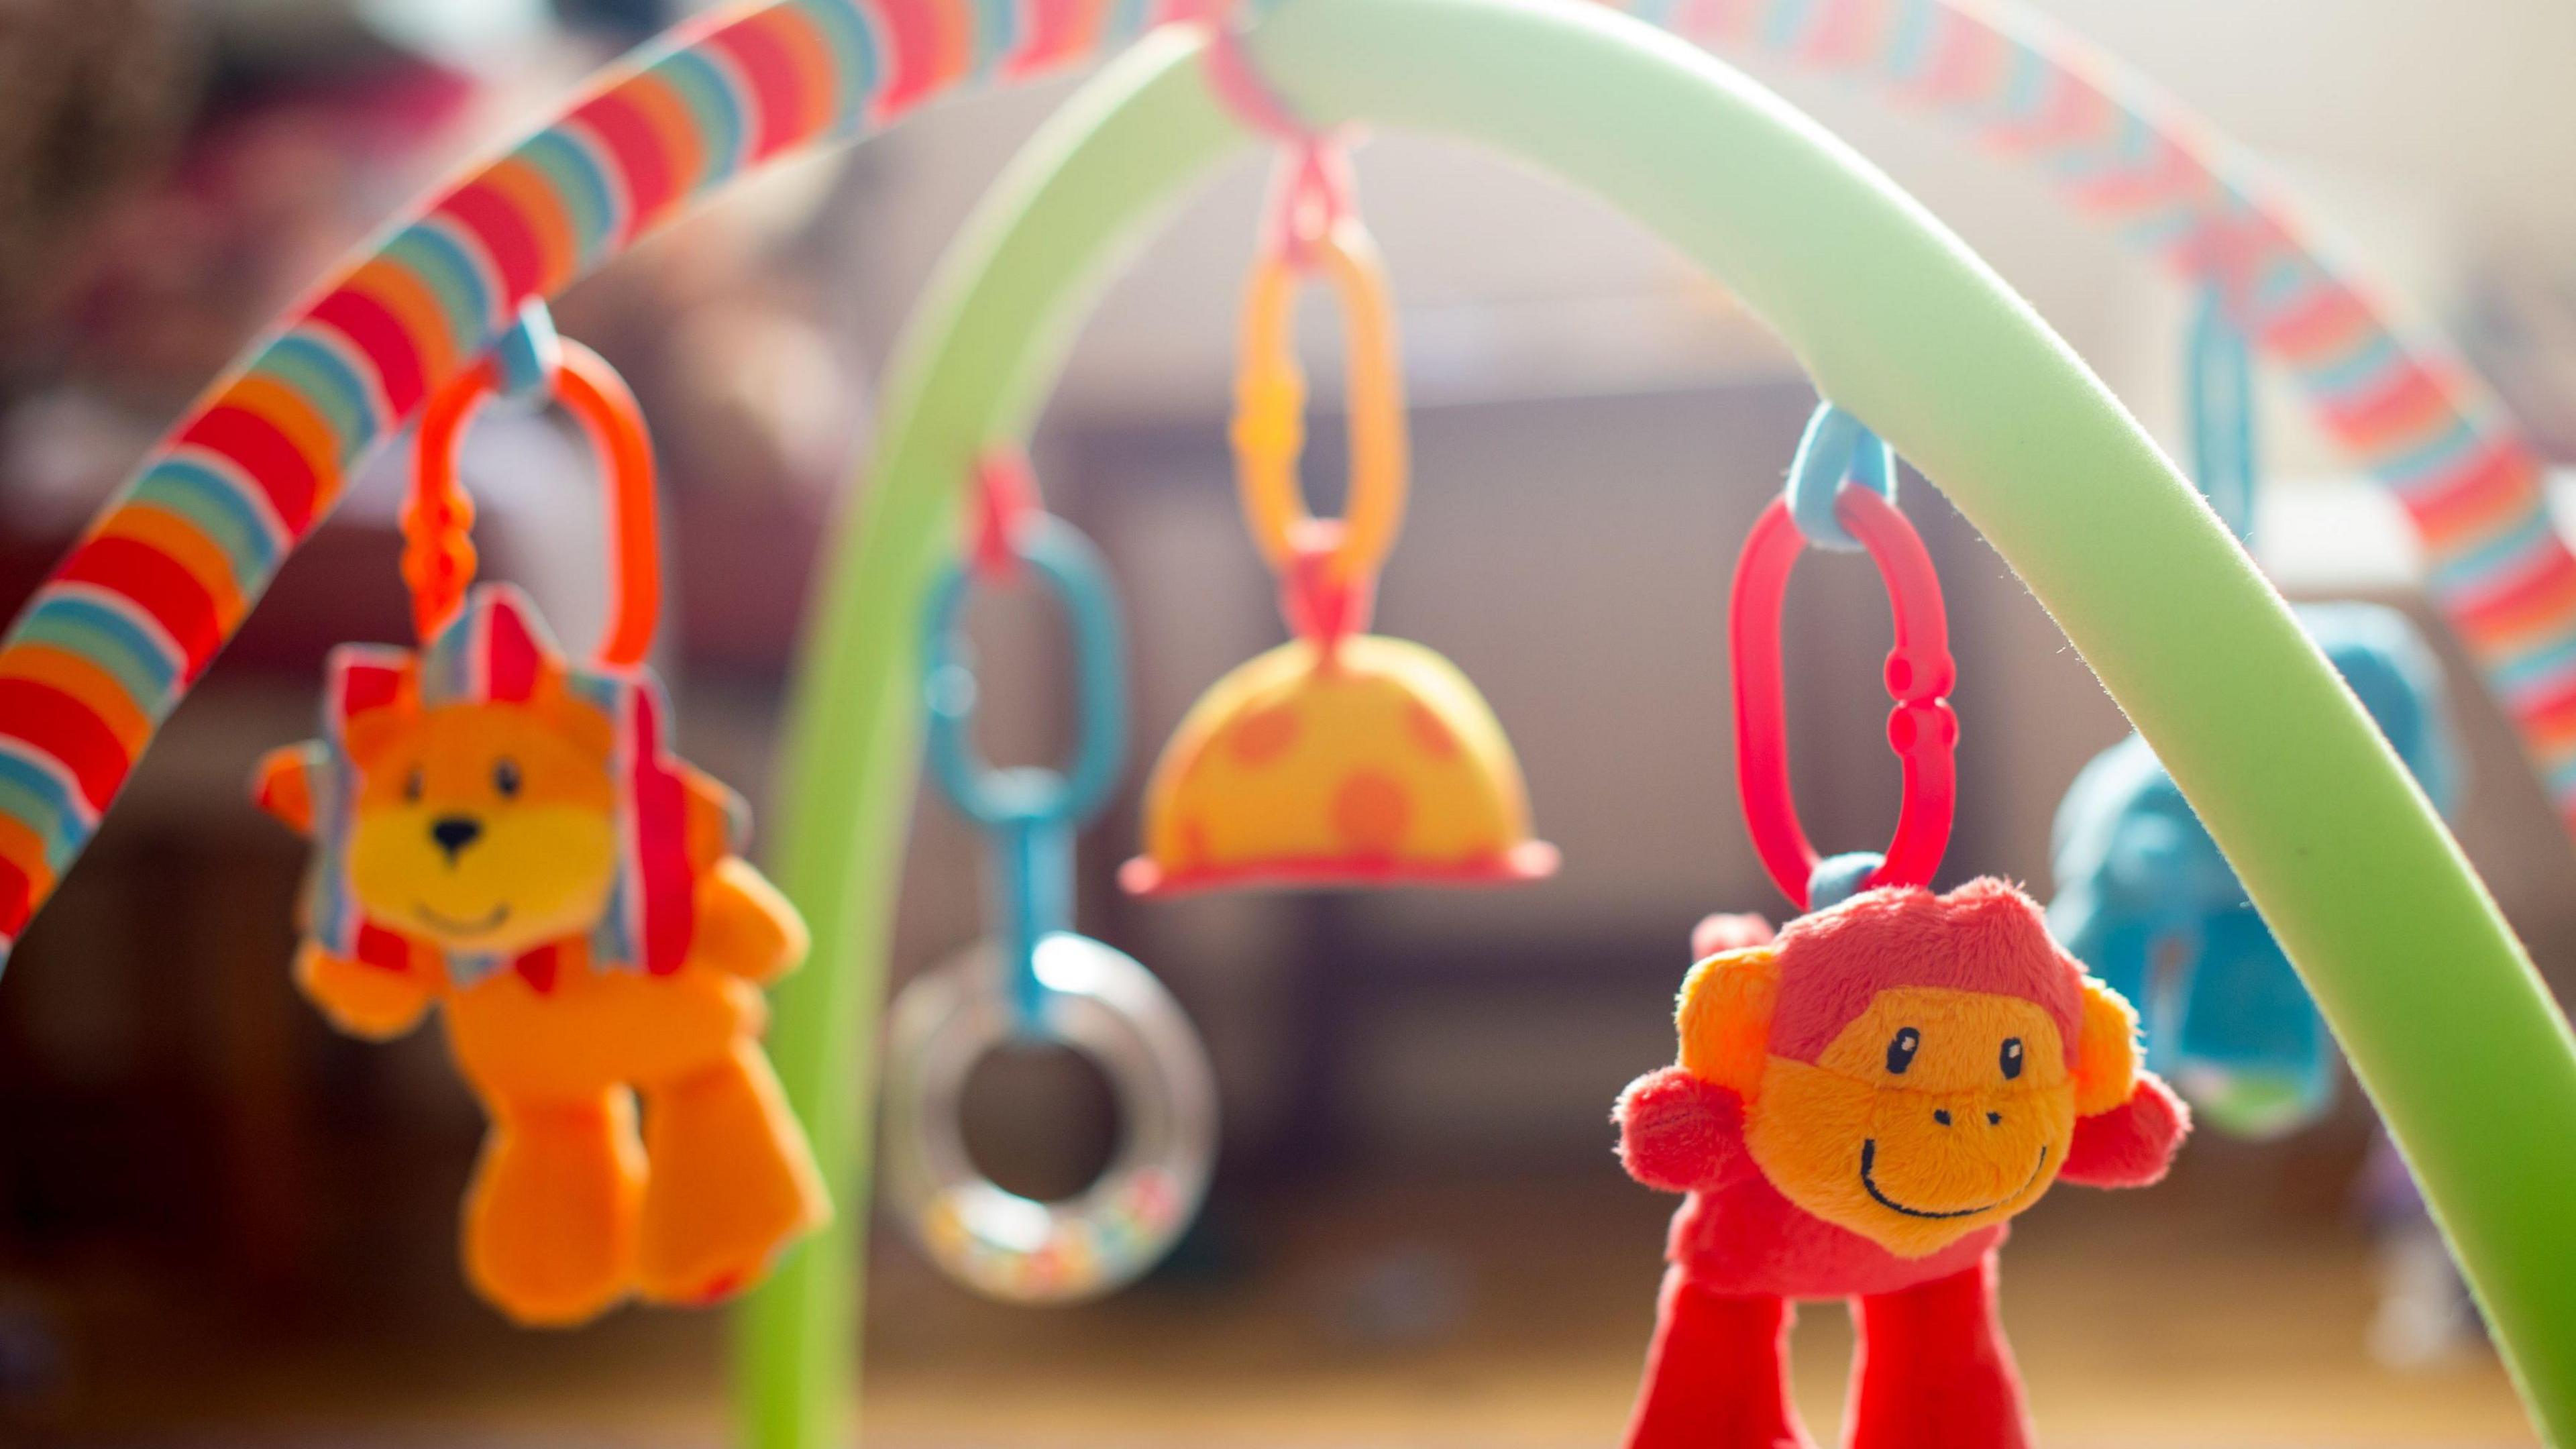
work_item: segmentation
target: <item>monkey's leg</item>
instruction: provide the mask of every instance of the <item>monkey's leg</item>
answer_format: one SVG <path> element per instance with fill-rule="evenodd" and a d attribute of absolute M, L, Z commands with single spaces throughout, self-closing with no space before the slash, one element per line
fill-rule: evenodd
<path fill-rule="evenodd" d="M 1997 1256 L 1990 1251 L 1970 1269 L 1899 1292 L 1859 1298 L 1855 1313 L 1856 1343 L 1848 1449 L 2026 1449 L 2034 1441 L 2018 1375 L 1996 1309 Z"/>
<path fill-rule="evenodd" d="M 1659 1300 L 1657 1327 L 1649 1348 L 1644 1380 L 1624 1441 L 1626 1449 L 1813 1449 L 1790 1400 L 1787 1378 L 1787 1337 L 1794 1315 L 1789 1303 L 1778 1297 L 1724 1295 L 1693 1285 L 1678 1266 L 1668 1270 Z"/>

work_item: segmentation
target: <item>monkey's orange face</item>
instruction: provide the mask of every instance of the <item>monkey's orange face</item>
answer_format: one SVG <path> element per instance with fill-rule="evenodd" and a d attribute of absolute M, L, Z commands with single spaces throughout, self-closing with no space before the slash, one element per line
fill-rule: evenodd
<path fill-rule="evenodd" d="M 2019 997 L 1943 988 L 1907 987 L 1884 990 L 1811 1062 L 1768 1056 L 1748 1113 L 1747 1142 L 1757 1164 L 1784 1196 L 1813 1215 L 1871 1239 L 1902 1257 L 1923 1257 L 2029 1206 L 2050 1187 L 2067 1154 L 2076 1117 L 2076 1087 L 2056 1023 L 2038 1004 Z"/>

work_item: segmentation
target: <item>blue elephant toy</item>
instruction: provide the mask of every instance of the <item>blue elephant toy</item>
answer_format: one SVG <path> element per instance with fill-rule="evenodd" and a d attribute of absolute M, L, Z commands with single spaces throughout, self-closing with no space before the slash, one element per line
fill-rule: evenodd
<path fill-rule="evenodd" d="M 2142 1010 L 2148 1065 L 2175 1083 L 2207 1121 L 2237 1135 L 2261 1138 L 2282 1135 L 2315 1121 L 2332 1103 L 2336 1070 L 2333 1044 L 2314 1004 L 2226 861 L 2145 741 L 2134 733 L 2087 763 L 2054 818 L 2052 855 L 2058 893 L 2049 911 L 2051 926 L 2070 951 Z M 2436 807 L 2447 812 L 2456 794 L 2460 767 L 2436 657 L 2410 621 L 2397 610 L 2358 602 L 2299 607 L 2301 622 L 2353 690 Z"/>

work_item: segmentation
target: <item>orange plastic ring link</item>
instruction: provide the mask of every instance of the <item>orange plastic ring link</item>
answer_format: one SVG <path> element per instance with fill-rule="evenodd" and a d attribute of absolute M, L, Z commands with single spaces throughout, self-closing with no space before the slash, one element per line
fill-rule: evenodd
<path fill-rule="evenodd" d="M 649 650 L 658 624 L 660 583 L 658 532 L 651 441 L 635 397 L 609 363 L 585 346 L 564 338 L 550 387 L 553 398 L 581 423 L 606 466 L 611 560 L 611 623 L 597 656 L 603 668 L 627 668 L 641 663 Z M 502 386 L 498 367 L 487 358 L 431 399 L 424 410 L 418 432 L 414 489 L 401 521 L 406 544 L 401 570 L 411 592 L 416 632 L 425 642 L 456 615 L 477 571 L 477 554 L 469 534 L 476 509 L 457 476 L 457 454 L 464 428 L 480 406 Z"/>
<path fill-rule="evenodd" d="M 1273 246 L 1256 265 L 1249 282 L 1239 342 L 1232 438 L 1242 499 L 1254 538 L 1271 567 L 1283 577 L 1290 621 L 1300 633 L 1327 643 L 1365 627 L 1373 581 L 1400 530 L 1408 486 L 1408 443 L 1397 335 L 1384 272 L 1373 242 L 1355 217 L 1335 217 L 1296 247 Z M 1297 468 L 1304 444 L 1305 377 L 1295 355 L 1293 308 L 1300 282 L 1309 270 L 1327 277 L 1343 310 L 1351 459 L 1347 513 L 1341 520 L 1317 519 L 1307 509 Z"/>

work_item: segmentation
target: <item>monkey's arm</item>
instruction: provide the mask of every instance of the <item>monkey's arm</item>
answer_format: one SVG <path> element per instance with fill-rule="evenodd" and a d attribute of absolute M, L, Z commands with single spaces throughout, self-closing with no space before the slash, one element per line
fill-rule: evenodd
<path fill-rule="evenodd" d="M 2131 1097 L 2110 1111 L 2078 1119 L 2060 1180 L 2096 1187 L 2145 1187 L 2163 1178 L 2190 1127 L 2189 1109 L 2157 1075 L 2140 1071 Z"/>
<path fill-rule="evenodd" d="M 1664 1191 L 1686 1192 L 1711 1188 L 1745 1163 L 1743 1102 L 1736 1092 L 1673 1066 L 1640 1077 L 1623 1092 L 1613 1114 L 1621 1132 L 1620 1155 L 1627 1172 L 1639 1182 Z"/>

